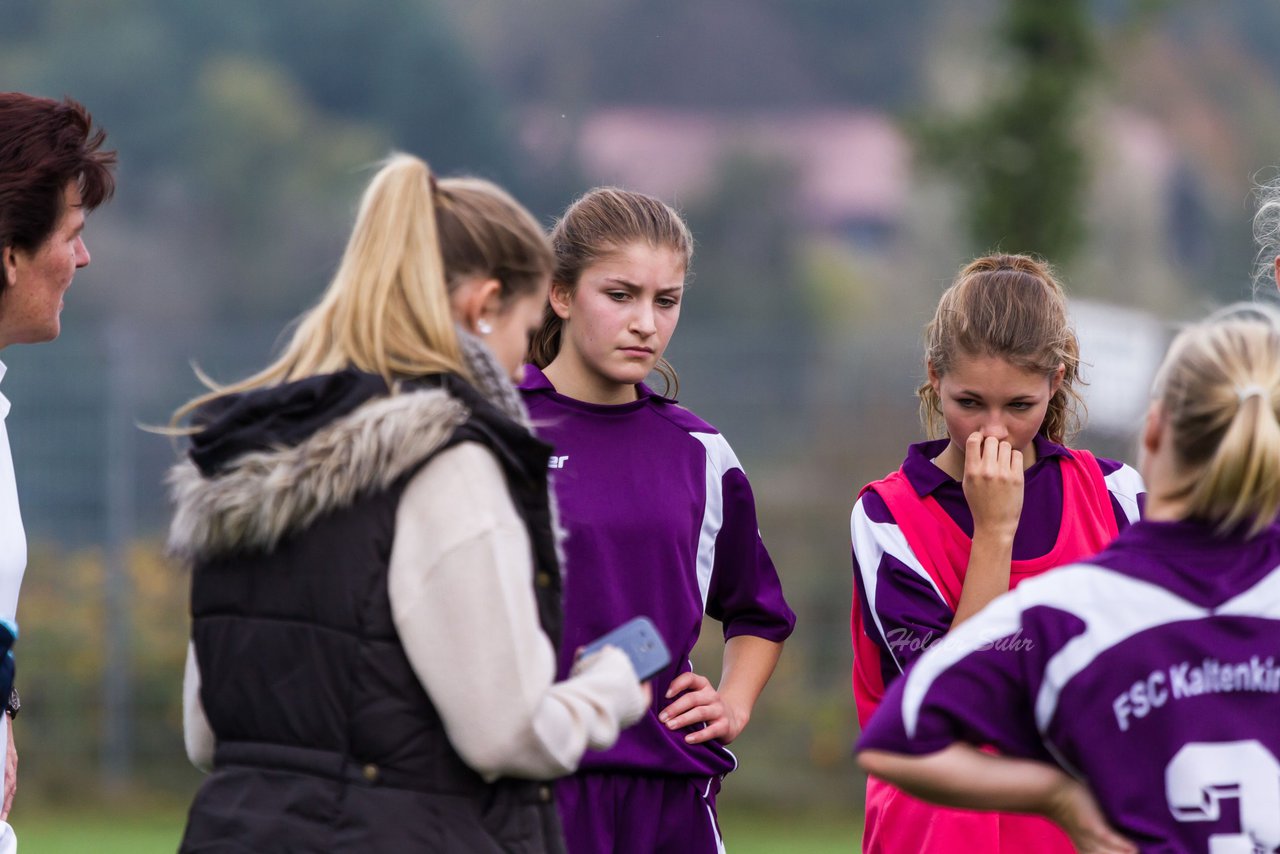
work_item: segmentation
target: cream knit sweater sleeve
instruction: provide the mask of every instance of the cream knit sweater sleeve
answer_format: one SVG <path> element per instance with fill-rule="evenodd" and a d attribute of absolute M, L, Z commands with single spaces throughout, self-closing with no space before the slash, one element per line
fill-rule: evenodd
<path fill-rule="evenodd" d="M 440 714 L 451 742 L 466 763 L 488 780 L 507 775 L 544 780 L 573 772 L 586 748 L 603 749 L 615 743 L 620 729 L 637 721 L 646 709 L 645 699 L 628 658 L 612 647 L 579 663 L 570 679 L 555 683 L 555 652 L 539 623 L 532 584 L 532 552 L 528 534 L 510 498 L 504 476 L 491 452 L 476 443 L 463 443 L 436 456 L 409 483 L 398 508 L 388 587 L 395 623 L 408 659 Z"/>
<path fill-rule="evenodd" d="M 502 472 L 490 452 L 475 443 L 465 443 L 439 454 L 412 479 L 399 503 L 389 577 L 389 591 L 394 621 L 409 661 L 440 714 L 451 742 L 466 763 L 488 780 L 506 776 L 547 779 L 574 772 L 585 749 L 604 749 L 615 743 L 620 729 L 637 721 L 646 710 L 644 696 L 628 658 L 612 647 L 579 662 L 570 679 L 556 683 L 553 645 L 539 625 L 533 588 L 530 538 L 511 501 Z M 215 739 L 199 699 L 200 679 L 194 646 L 189 644 L 184 681 L 184 736 L 189 759 L 202 770 L 211 770 Z"/>

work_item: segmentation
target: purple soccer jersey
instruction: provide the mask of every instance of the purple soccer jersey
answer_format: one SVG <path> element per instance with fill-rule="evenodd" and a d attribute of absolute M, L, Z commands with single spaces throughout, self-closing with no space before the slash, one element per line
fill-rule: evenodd
<path fill-rule="evenodd" d="M 732 770 L 737 760 L 717 742 L 688 746 L 682 732 L 671 732 L 657 718 L 669 682 L 691 668 L 688 659 L 698 637 L 704 612 L 723 623 L 725 640 L 744 634 L 781 643 L 792 632 L 795 616 L 784 600 L 778 576 L 759 534 L 752 491 L 732 449 L 714 428 L 641 384 L 636 402 L 618 405 L 594 405 L 559 395 L 539 369 L 529 366 L 521 388 L 537 433 L 556 448 L 549 464 L 565 530 L 565 623 L 559 661 L 560 679 L 569 673 L 577 649 L 638 614 L 651 617 L 672 653 L 672 664 L 652 679 L 654 702 L 644 721 L 624 731 L 612 750 L 584 754 L 581 767 L 585 770 L 712 776 Z"/>
<path fill-rule="evenodd" d="M 949 631 L 954 613 L 912 553 L 883 499 L 872 490 L 859 497 L 851 516 L 852 562 L 860 607 L 864 608 L 864 625 L 881 652 L 880 658 L 883 684 L 888 686 L 900 672 Z M 1063 512 L 1063 482 L 1058 460 L 1067 450 L 1037 434 L 1034 440 L 1037 460 L 1025 473 L 1023 509 L 1013 545 L 1013 560 L 1031 560 L 1050 553 L 1058 536 Z M 966 534 L 972 537 L 974 522 L 960 484 L 931 461 L 945 449 L 948 439 L 911 444 L 901 469 L 918 495 L 931 495 Z M 1116 460 L 1096 458 L 1105 480 L 1117 526 L 1122 531 L 1139 518 L 1146 491 L 1136 470 Z"/>
<path fill-rule="evenodd" d="M 992 745 L 1007 754 L 1053 762 L 1088 783 L 1113 826 L 1148 852 L 1274 852 L 1280 845 L 1280 529 L 1273 527 L 1250 541 L 1216 537 L 1208 526 L 1193 522 L 1138 522 L 1095 558 L 1032 579 L 996 600 L 919 659 L 890 689 L 857 748 L 926 755 L 956 742 Z"/>

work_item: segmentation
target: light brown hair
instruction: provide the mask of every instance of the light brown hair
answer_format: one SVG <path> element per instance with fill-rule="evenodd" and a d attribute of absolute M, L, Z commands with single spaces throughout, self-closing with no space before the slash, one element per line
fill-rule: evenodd
<path fill-rule="evenodd" d="M 994 254 L 976 259 L 964 267 L 941 298 L 934 316 L 925 329 L 925 359 L 938 377 L 947 374 L 958 357 L 991 356 L 1001 358 L 1021 368 L 1052 376 L 1061 365 L 1065 368 L 1061 384 L 1049 402 L 1046 416 L 1038 432 L 1055 443 L 1064 443 L 1078 428 L 1077 408 L 1083 404 L 1076 386 L 1079 381 L 1079 344 L 1069 322 L 1064 291 L 1046 262 L 1026 255 Z M 918 390 L 922 423 L 930 436 L 945 435 L 939 396 L 927 380 Z"/>
<path fill-rule="evenodd" d="M 1169 423 L 1181 481 L 1165 498 L 1186 501 L 1187 516 L 1213 523 L 1222 534 L 1247 524 L 1246 536 L 1252 536 L 1271 526 L 1280 508 L 1280 418 L 1280 313 L 1259 304 L 1230 307 L 1182 331 L 1174 340 L 1156 378 L 1153 393 Z"/>
<path fill-rule="evenodd" d="M 569 206 L 552 230 L 551 241 L 555 256 L 553 285 L 567 288 L 572 295 L 585 269 L 635 244 L 670 250 L 681 259 L 683 268 L 687 273 L 693 254 L 693 240 L 690 231 L 677 211 L 654 197 L 613 187 L 601 187 L 589 191 Z M 544 312 L 543 323 L 531 342 L 530 362 L 543 369 L 555 359 L 561 349 L 563 321 L 548 304 Z M 655 369 L 666 381 L 668 395 L 678 392 L 678 379 L 672 366 L 664 359 L 660 359 Z"/>

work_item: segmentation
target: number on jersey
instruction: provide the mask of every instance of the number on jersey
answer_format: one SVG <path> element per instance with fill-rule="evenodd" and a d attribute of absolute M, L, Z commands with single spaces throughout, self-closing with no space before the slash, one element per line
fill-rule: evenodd
<path fill-rule="evenodd" d="M 1280 847 L 1280 763 L 1264 745 L 1255 740 L 1217 743 L 1190 743 L 1181 748 L 1166 768 L 1165 779 L 1167 800 L 1175 819 L 1186 822 L 1220 820 L 1222 800 L 1238 799 L 1241 833 L 1217 834 L 1210 837 L 1209 854 L 1256 854 L 1260 851 L 1269 854 Z"/>

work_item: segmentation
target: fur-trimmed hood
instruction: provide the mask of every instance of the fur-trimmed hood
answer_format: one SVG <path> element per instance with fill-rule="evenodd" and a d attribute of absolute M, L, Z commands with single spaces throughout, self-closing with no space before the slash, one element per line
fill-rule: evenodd
<path fill-rule="evenodd" d="M 242 550 L 270 550 L 286 535 L 303 528 L 328 511 L 352 504 L 360 495 L 385 488 L 441 447 L 469 417 L 468 407 L 439 387 L 391 394 L 370 395 L 342 415 L 324 422 L 324 407 L 333 403 L 303 385 L 304 381 L 250 393 L 239 399 L 232 411 L 215 417 L 200 434 L 206 448 L 226 443 L 231 436 L 239 453 L 217 465 L 185 459 L 172 468 L 167 478 L 175 508 L 169 536 L 169 551 L 185 559 Z M 245 415 L 245 408 L 262 414 L 256 418 Z M 307 434 L 292 443 L 282 437 L 295 438 L 300 431 Z"/>

